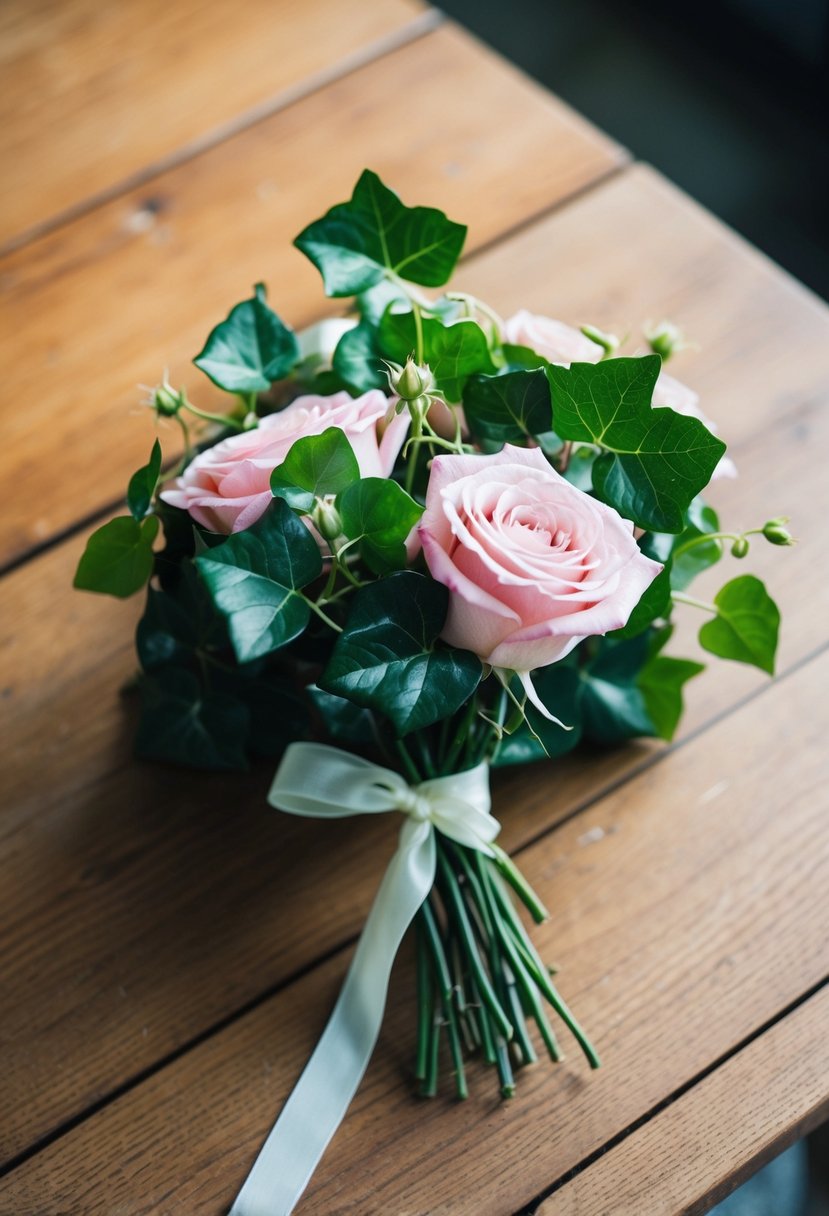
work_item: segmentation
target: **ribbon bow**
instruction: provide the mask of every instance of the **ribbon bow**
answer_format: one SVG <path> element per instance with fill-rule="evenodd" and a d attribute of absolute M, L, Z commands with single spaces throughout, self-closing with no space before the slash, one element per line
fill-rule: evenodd
<path fill-rule="evenodd" d="M 316 1048 L 264 1144 L 230 1212 L 230 1216 L 290 1216 L 344 1116 L 370 1060 L 382 1022 L 391 968 L 405 932 L 433 885 L 436 868 L 435 827 L 451 839 L 487 854 L 501 827 L 491 814 L 487 765 L 410 786 L 400 774 L 333 747 L 311 743 L 294 743 L 287 748 L 267 798 L 271 805 L 288 813 L 315 818 L 333 818 L 398 810 L 405 815 L 397 849 L 383 877 L 335 1007 Z"/>

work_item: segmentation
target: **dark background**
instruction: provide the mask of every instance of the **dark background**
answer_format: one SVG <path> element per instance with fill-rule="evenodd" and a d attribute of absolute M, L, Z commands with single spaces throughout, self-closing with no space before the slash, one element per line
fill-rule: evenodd
<path fill-rule="evenodd" d="M 829 296 L 829 126 L 825 118 L 829 93 L 829 0 L 729 0 L 671 3 L 641 0 L 441 0 L 443 9 L 627 147 L 636 158 L 650 163 L 825 298 Z"/>

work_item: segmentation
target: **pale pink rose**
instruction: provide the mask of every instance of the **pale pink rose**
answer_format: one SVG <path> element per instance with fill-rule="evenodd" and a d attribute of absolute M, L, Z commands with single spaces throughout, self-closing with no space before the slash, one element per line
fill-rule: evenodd
<path fill-rule="evenodd" d="M 699 406 L 699 397 L 693 390 L 663 371 L 659 375 L 653 392 L 652 403 L 653 407 L 667 407 L 678 413 L 695 418 L 702 422 L 712 434 L 717 435 L 717 427 L 704 413 Z M 737 470 L 733 461 L 726 455 L 721 458 L 712 475 L 711 481 L 722 478 L 733 478 L 737 476 Z"/>
<path fill-rule="evenodd" d="M 449 644 L 472 651 L 492 667 L 517 672 L 532 700 L 543 710 L 533 691 L 528 673 L 564 657 L 582 639 L 623 627 L 643 593 L 663 567 L 643 555 L 634 540 L 632 523 L 570 484 L 551 468 L 542 451 L 507 445 L 496 455 L 440 455 L 433 460 L 424 513 L 419 526 L 424 556 L 433 577 L 450 589 L 449 609 L 442 636 Z"/>
<path fill-rule="evenodd" d="M 372 390 L 355 399 L 343 391 L 328 397 L 309 395 L 298 398 L 279 412 L 263 418 L 255 429 L 226 439 L 196 456 L 172 488 L 162 491 L 161 498 L 170 505 L 184 509 L 203 527 L 225 534 L 245 530 L 261 517 L 271 500 L 270 474 L 284 461 L 293 443 L 299 438 L 316 435 L 333 426 L 342 429 L 352 445 L 362 476 L 389 477 L 410 423 L 407 413 L 393 419 L 380 436 L 381 425 L 390 403 L 381 391 Z"/>
<path fill-rule="evenodd" d="M 574 362 L 598 362 L 604 353 L 603 348 L 589 339 L 578 330 L 554 319 L 520 310 L 504 322 L 502 341 L 509 344 L 528 347 L 552 363 L 567 367 Z"/>

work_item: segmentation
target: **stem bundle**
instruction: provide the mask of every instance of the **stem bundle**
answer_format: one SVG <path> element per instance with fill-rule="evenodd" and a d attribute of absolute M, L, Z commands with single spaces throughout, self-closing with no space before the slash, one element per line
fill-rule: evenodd
<path fill-rule="evenodd" d="M 502 854 L 491 858 L 437 834 L 438 864 L 435 889 L 419 911 L 416 926 L 418 994 L 417 1076 L 423 1097 L 437 1094 L 442 1031 L 446 1036 L 457 1098 L 468 1097 L 464 1057 L 480 1051 L 482 1058 L 496 1069 L 501 1096 L 511 1098 L 515 1089 L 515 1068 L 537 1061 L 531 1033 L 532 1023 L 553 1062 L 563 1057 L 544 1007 L 551 1007 L 570 1029 L 593 1068 L 599 1067 L 598 1055 L 552 983 L 551 972 L 539 957 L 512 902 L 507 881 L 537 921 L 544 915 L 543 905 L 511 861 L 506 869 Z"/>

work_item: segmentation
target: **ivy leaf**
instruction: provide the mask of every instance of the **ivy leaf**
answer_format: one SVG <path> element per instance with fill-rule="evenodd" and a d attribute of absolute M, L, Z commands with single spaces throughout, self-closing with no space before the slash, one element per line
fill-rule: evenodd
<path fill-rule="evenodd" d="M 703 625 L 699 632 L 699 640 L 704 649 L 717 656 L 753 665 L 773 676 L 780 621 L 779 610 L 760 580 L 750 574 L 730 580 L 713 599 L 718 615 Z"/>
<path fill-rule="evenodd" d="M 309 531 L 283 500 L 275 499 L 260 520 L 250 528 L 230 536 L 225 542 L 196 558 L 196 564 L 218 608 L 226 618 L 230 636 L 238 662 L 244 663 L 278 649 L 300 635 L 309 621 L 310 608 L 298 591 L 321 574 L 322 561 L 318 546 Z"/>
<path fill-rule="evenodd" d="M 286 375 L 300 359 L 300 351 L 295 335 L 267 304 L 265 288 L 262 283 L 255 285 L 253 297 L 235 306 L 226 319 L 214 328 L 194 362 L 215 384 L 229 392 L 247 394 L 266 391 L 274 381 Z"/>
<path fill-rule="evenodd" d="M 159 528 L 158 516 L 152 515 L 139 522 L 130 516 L 117 517 L 96 530 L 89 538 L 78 565 L 73 584 L 74 588 L 108 594 L 125 599 L 142 588 L 148 581 L 152 573 L 154 557 L 152 547 Z"/>
<path fill-rule="evenodd" d="M 339 636 L 320 683 L 320 687 L 365 708 L 376 709 L 388 716 L 401 736 L 451 716 L 472 694 L 483 675 L 480 660 L 470 652 L 451 648 L 437 641 L 447 613 L 448 591 L 441 584 L 409 571 L 397 573 L 361 589 L 354 598 L 344 632 Z"/>
<path fill-rule="evenodd" d="M 726 447 L 723 442 L 711 434 L 700 421 L 666 408 L 653 408 L 650 403 L 661 363 L 658 355 L 635 358 L 615 358 L 597 364 L 575 363 L 568 368 L 551 365 L 545 370 L 552 386 L 554 431 L 565 439 L 595 443 L 603 450 L 593 465 L 593 488 L 598 497 L 644 529 L 673 533 L 682 531 L 689 503 L 707 484 Z"/>
<path fill-rule="evenodd" d="M 429 367 L 440 389 L 449 401 L 460 402 L 467 379 L 474 373 L 495 373 L 486 334 L 476 322 L 464 319 L 446 326 L 437 318 L 423 317 L 422 322 L 423 360 Z M 380 323 L 379 334 L 380 347 L 387 358 L 401 364 L 417 349 L 417 334 L 413 312 L 387 312 Z"/>
<path fill-rule="evenodd" d="M 545 357 L 528 347 L 520 345 L 505 343 L 501 348 L 508 370 L 533 370 L 539 368 L 545 368 L 549 362 Z"/>
<path fill-rule="evenodd" d="M 220 651 L 229 644 L 223 619 L 217 613 L 211 598 L 191 561 L 180 560 L 175 583 L 160 590 L 149 587 L 145 612 L 138 624 L 136 634 L 136 647 L 142 667 L 146 672 L 170 664 L 185 666 L 191 663 L 196 652 Z"/>
<path fill-rule="evenodd" d="M 323 719 L 328 733 L 335 740 L 364 746 L 377 743 L 375 720 L 371 711 L 357 706 L 345 698 L 324 691 L 316 685 L 308 685 L 305 690 L 314 706 Z"/>
<path fill-rule="evenodd" d="M 646 700 L 638 683 L 639 675 L 648 658 L 651 641 L 643 634 L 631 640 L 606 641 L 601 644 L 597 655 L 580 673 L 582 683 L 580 705 L 585 736 L 593 741 L 606 745 L 614 745 L 631 738 L 653 735 L 657 732 L 648 712 Z"/>
<path fill-rule="evenodd" d="M 360 393 L 375 389 L 388 390 L 388 379 L 383 369 L 381 354 L 375 340 L 375 330 L 371 325 L 362 322 L 343 335 L 338 343 L 333 356 L 333 370 L 350 388 Z"/>
<path fill-rule="evenodd" d="M 535 671 L 532 676 L 534 686 L 541 700 L 559 720 L 571 729 L 567 730 L 546 718 L 530 704 L 525 706 L 526 722 L 512 734 L 504 736 L 496 753 L 495 766 L 503 766 L 524 763 L 544 758 L 558 758 L 576 747 L 582 736 L 582 725 L 579 701 L 582 689 L 575 653 L 572 659 L 568 657 L 545 668 Z"/>
<path fill-rule="evenodd" d="M 317 497 L 337 493 L 360 479 L 360 471 L 356 456 L 345 433 L 339 427 L 329 427 L 320 434 L 300 438 L 291 447 L 284 462 L 272 471 L 270 480 L 271 490 L 275 497 L 283 498 L 293 507 L 302 511 L 310 511 Z"/>
<path fill-rule="evenodd" d="M 250 721 L 246 743 L 253 754 L 271 759 L 280 758 L 288 744 L 308 736 L 309 718 L 307 706 L 289 683 L 271 672 L 258 678 L 237 680 L 232 693 L 248 708 Z"/>
<path fill-rule="evenodd" d="M 246 706 L 232 696 L 205 693 L 195 675 L 181 668 L 167 667 L 141 680 L 142 712 L 135 743 L 136 753 L 140 758 L 166 761 L 214 771 L 246 770 L 248 766 L 244 748 L 249 722 L 249 712 Z"/>
<path fill-rule="evenodd" d="M 496 376 L 475 375 L 468 380 L 463 393 L 463 403 L 465 416 L 472 433 L 481 439 L 502 444 L 519 442 L 549 431 L 552 424 L 552 408 L 549 382 L 543 369 L 515 371 Z"/>
<path fill-rule="evenodd" d="M 668 741 L 672 741 L 683 711 L 683 689 L 686 682 L 706 669 L 704 664 L 690 660 L 657 654 L 649 660 L 639 673 L 637 683 L 643 697 L 647 714 L 658 736 Z"/>
<path fill-rule="evenodd" d="M 663 562 L 663 569 L 645 590 L 640 600 L 631 613 L 625 626 L 610 633 L 608 637 L 625 639 L 635 637 L 642 633 L 657 619 L 669 617 L 672 605 L 671 596 L 671 559 L 663 554 L 662 534 L 646 534 L 639 543 L 643 553 L 654 560 Z"/>
<path fill-rule="evenodd" d="M 341 515 L 345 536 L 358 542 L 362 557 L 373 573 L 382 574 L 404 567 L 407 563 L 406 540 L 422 514 L 423 508 L 397 483 L 388 479 L 371 477 L 360 480 L 348 487 L 337 499 L 337 508 Z"/>
<path fill-rule="evenodd" d="M 717 540 L 695 543 L 683 551 L 686 544 L 697 540 L 707 534 L 719 531 L 719 521 L 716 512 L 698 497 L 691 502 L 686 515 L 686 527 L 674 540 L 671 579 L 673 589 L 684 590 L 698 575 L 719 561 L 723 551 L 721 542 Z"/>
<path fill-rule="evenodd" d="M 441 210 L 420 206 L 409 208 L 369 169 L 360 176 L 349 202 L 336 205 L 321 218 L 304 229 L 293 243 L 313 262 L 322 275 L 326 294 L 330 296 L 347 296 L 362 293 L 390 274 L 428 287 L 439 287 L 447 281 L 461 252 L 467 230 L 465 226 L 451 222 Z"/>
<path fill-rule="evenodd" d="M 148 464 L 136 471 L 132 476 L 129 483 L 126 497 L 127 505 L 133 518 L 139 522 L 149 513 L 161 469 L 162 454 L 159 441 L 155 439 Z"/>

